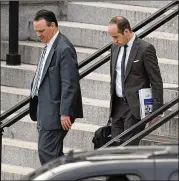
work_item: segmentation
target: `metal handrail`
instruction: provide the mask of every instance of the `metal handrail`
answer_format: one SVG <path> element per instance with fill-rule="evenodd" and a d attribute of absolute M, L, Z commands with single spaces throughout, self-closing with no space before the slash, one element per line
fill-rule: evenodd
<path fill-rule="evenodd" d="M 6 111 L 7 112 L 2 113 L 2 115 L 0 117 L 0 121 L 4 120 L 6 118 L 10 115 L 12 114 L 24 106 L 29 103 L 30 97 L 29 97 L 25 99 L 19 103 L 15 106 Z"/>
<path fill-rule="evenodd" d="M 146 19 L 142 21 L 142 22 L 138 24 L 134 27 L 132 29 L 134 32 L 138 30 L 152 21 L 170 9 L 178 4 L 179 4 L 179 1 L 172 1 L 172 2 L 165 6 L 159 10 L 157 11 Z M 109 44 L 100 49 L 93 54 L 92 55 L 81 62 L 79 63 L 78 67 L 79 69 L 83 67 L 102 54 L 110 49 L 112 43 L 109 43 Z M 30 96 L 26 98 L 26 99 L 22 101 L 17 105 L 13 107 L 7 111 L 1 114 L 0 117 L 0 121 L 2 121 L 9 116 L 24 106 L 30 102 Z M 97 68 L 103 64 L 107 62 L 110 57 L 107 56 L 103 59 L 104 61 L 101 60 L 99 64 L 99 66 L 96 66 Z M 85 74 L 81 76 L 83 76 L 87 73 L 83 73 Z"/>
<path fill-rule="evenodd" d="M 140 126 L 145 125 L 149 122 L 156 117 L 161 114 L 163 114 L 163 112 L 167 110 L 177 103 L 179 102 L 179 97 L 177 97 L 175 98 L 169 102 L 164 104 L 164 105 L 157 110 L 153 112 L 147 116 L 139 122 L 134 125 L 117 136 L 111 140 L 101 147 L 98 149 L 102 149 L 106 147 L 111 145 L 111 144 L 117 140 L 119 141 L 122 138 L 130 134 L 131 134 L 131 132 L 135 130 Z"/>
<path fill-rule="evenodd" d="M 176 108 L 176 109 L 170 112 L 170 113 L 156 121 L 155 123 L 150 126 L 146 128 L 142 131 L 135 135 L 125 142 L 120 145 L 121 146 L 126 146 L 132 143 L 137 140 L 139 140 L 143 138 L 158 128 L 167 122 L 172 118 L 179 114 L 179 108 Z"/>
<path fill-rule="evenodd" d="M 19 120 L 26 116 L 28 113 L 29 115 L 29 108 L 26 108 L 26 109 L 11 119 L 6 122 L 1 124 L 0 127 L 1 132 L 5 127 L 9 127 L 15 123 Z"/>

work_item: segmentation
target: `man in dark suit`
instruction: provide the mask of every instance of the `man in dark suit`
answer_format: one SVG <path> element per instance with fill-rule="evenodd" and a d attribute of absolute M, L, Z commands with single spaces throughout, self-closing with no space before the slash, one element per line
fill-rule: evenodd
<path fill-rule="evenodd" d="M 137 36 L 131 29 L 129 21 L 125 18 L 121 16 L 118 16 L 111 19 L 109 23 L 108 30 L 109 35 L 112 37 L 113 43 L 111 49 L 111 56 L 110 69 L 111 83 L 110 87 L 111 95 L 110 116 L 112 119 L 112 123 L 111 132 L 113 138 L 132 126 L 141 120 L 140 115 L 139 90 L 145 88 L 150 88 L 150 86 L 152 90 L 153 102 L 153 112 L 159 108 L 163 105 L 163 84 L 156 54 L 156 51 L 153 45 L 137 37 Z M 142 126 L 136 130 L 129 135 L 124 141 L 141 131 L 146 127 Z M 140 140 L 139 140 L 132 144 L 138 145 Z M 119 145 L 122 144 L 116 141 L 114 145 Z"/>
<path fill-rule="evenodd" d="M 55 16 L 53 12 L 45 10 L 41 10 L 37 12 L 33 22 L 34 30 L 39 38 L 45 45 L 42 52 L 32 84 L 31 89 L 31 93 L 32 97 L 30 103 L 30 116 L 33 121 L 37 121 L 37 126 L 39 134 L 38 145 L 38 149 L 41 165 L 64 154 L 63 151 L 63 140 L 75 119 L 76 118 L 83 118 L 81 91 L 79 81 L 79 75 L 77 61 L 77 55 L 74 47 L 70 41 L 63 35 L 59 32 L 58 28 L 58 24 Z"/>

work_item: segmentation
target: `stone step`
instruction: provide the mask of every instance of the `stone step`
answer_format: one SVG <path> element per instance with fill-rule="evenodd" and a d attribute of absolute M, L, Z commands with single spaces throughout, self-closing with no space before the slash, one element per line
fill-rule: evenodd
<path fill-rule="evenodd" d="M 112 41 L 111 37 L 108 35 L 107 30 L 107 26 L 99 25 L 89 24 L 74 22 L 63 21 L 59 21 L 58 24 L 61 32 L 68 37 L 71 42 L 76 46 L 92 48 L 100 48 Z M 155 31 L 151 33 L 146 37 L 143 39 L 151 43 L 155 46 L 157 53 L 158 56 L 163 58 L 174 59 L 178 59 L 178 51 L 174 51 L 179 48 L 178 47 L 178 34 L 168 33 Z M 29 30 L 31 34 L 29 40 L 39 41 L 34 31 L 32 26 L 32 22 L 29 22 L 30 30 Z M 141 31 L 143 30 L 141 30 L 137 32 L 137 36 Z"/>
<path fill-rule="evenodd" d="M 31 64 L 36 65 L 38 60 L 40 56 L 40 54 L 43 44 L 39 42 L 27 41 L 20 41 L 19 44 L 19 53 L 21 54 L 22 62 L 23 63 L 27 64 Z M 164 82 L 166 82 L 178 84 L 178 60 L 168 59 L 162 58 L 158 58 L 158 60 L 162 76 Z M 78 62 L 80 62 L 91 55 L 92 54 L 98 50 L 96 49 L 79 47 L 75 47 L 77 52 L 78 58 Z M 8 42 L 2 41 L 1 44 L 1 60 L 6 60 L 6 55 L 8 51 Z M 109 62 L 107 62 L 99 68 L 94 71 L 94 72 L 98 73 L 109 74 Z M 106 52 L 98 58 L 94 60 L 93 61 L 93 62 L 81 69 L 80 70 L 80 71 L 84 70 L 90 66 L 95 63 L 100 59 L 108 54 L 110 52 Z M 2 67 L 6 64 L 5 62 L 3 63 L 2 61 Z"/>
<path fill-rule="evenodd" d="M 22 63 L 36 65 L 39 60 L 40 55 L 43 45 L 44 47 L 43 43 L 39 42 L 27 41 L 19 41 L 19 53 L 21 56 L 21 61 Z M 97 51 L 97 49 L 81 47 L 75 47 L 77 53 L 78 61 L 79 62 L 83 61 L 86 58 Z M 1 41 L 1 60 L 5 61 L 6 59 L 6 55 L 7 55 L 9 50 L 8 46 L 9 46 L 7 41 Z M 108 62 L 106 67 L 106 65 L 102 66 L 96 70 L 95 71 L 95 72 L 102 73 L 109 73 L 109 64 Z M 106 52 L 94 60 L 93 59 L 93 63 L 91 63 L 87 66 L 81 69 L 84 70 L 84 68 L 88 67 L 94 63 L 101 59 L 109 53 L 110 52 Z"/>
<path fill-rule="evenodd" d="M 10 98 L 8 94 L 6 93 L 13 93 L 17 94 L 23 98 L 24 93 L 26 97 L 30 95 L 30 91 L 29 90 L 19 89 L 13 89 L 12 87 L 20 87 L 22 88 L 29 89 L 30 87 L 31 81 L 33 77 L 35 69 L 35 66 L 30 65 L 12 66 L 7 66 L 2 63 L 1 80 L 1 84 L 5 86 L 1 88 L 2 94 L 5 93 L 3 98 L 2 100 L 2 104 L 5 111 L 9 108 L 9 102 L 13 102 L 14 106 L 17 102 L 18 101 L 14 98 Z M 89 75 L 82 79 L 80 81 L 81 86 L 82 94 L 84 97 L 90 97 L 90 98 L 103 100 L 110 99 L 110 80 L 109 75 L 103 74 L 94 73 L 90 73 Z M 170 100 L 178 95 L 178 84 L 174 84 L 164 83 L 164 98 L 165 102 Z M 11 87 L 7 87 L 6 86 L 11 86 Z"/>
<path fill-rule="evenodd" d="M 174 138 L 163 136 L 153 134 L 153 135 L 151 134 L 147 136 L 140 141 L 140 145 L 167 145 L 178 144 L 178 140 L 175 138 Z"/>
<path fill-rule="evenodd" d="M 19 180 L 25 176 L 26 175 L 35 170 L 32 168 L 22 166 L 18 166 L 9 164 L 2 164 L 2 167 L 1 180 Z"/>
<path fill-rule="evenodd" d="M 92 138 L 94 134 L 94 131 L 99 128 L 99 126 L 90 124 L 82 123 L 75 122 L 72 127 L 72 128 L 68 133 L 64 140 L 64 147 L 71 147 L 71 148 L 75 147 L 79 149 L 89 150 L 93 149 Z M 36 123 L 32 122 L 29 117 L 30 116 L 26 116 L 18 122 L 8 128 L 5 128 L 4 131 L 4 138 L 18 139 L 24 141 L 37 142 L 38 135 L 36 127 Z M 28 133 L 27 131 L 28 129 Z"/>
<path fill-rule="evenodd" d="M 4 138 L 2 140 L 2 163 L 5 164 L 9 164 L 19 166 L 28 167 L 36 169 L 40 167 L 42 165 L 40 165 L 38 153 L 37 148 L 37 143 L 35 142 L 29 142 L 16 139 Z M 71 150 L 78 151 L 82 151 L 79 149 L 64 147 L 64 153 L 68 153 Z"/>
<path fill-rule="evenodd" d="M 93 148 L 92 139 L 94 135 L 95 130 L 97 130 L 100 126 L 98 125 L 75 122 L 72 127 L 72 128 L 68 133 L 64 140 L 64 147 L 76 148 L 84 150 L 92 150 Z M 28 115 L 22 119 L 10 127 L 4 129 L 4 138 L 17 139 L 24 141 L 36 142 L 38 136 L 36 128 L 36 123 L 31 121 Z M 176 143 L 178 138 L 164 135 L 165 138 L 166 136 L 170 142 L 174 143 Z M 157 141 L 157 137 L 155 134 L 155 142 L 166 142 L 168 142 L 164 140 L 162 141 L 161 140 Z M 150 141 L 147 137 L 145 138 L 149 141 Z M 160 135 L 161 138 L 163 135 Z M 169 121 L 172 122 L 172 121 L 173 120 Z M 28 133 L 27 131 L 28 129 Z"/>
<path fill-rule="evenodd" d="M 86 23 L 100 25 L 108 25 L 109 22 L 111 18 L 120 15 L 126 17 L 129 21 L 131 25 L 131 27 L 133 27 L 141 22 L 153 14 L 158 10 L 157 8 L 145 7 L 131 5 L 127 5 L 120 3 L 121 4 L 116 3 L 104 2 L 69 2 L 68 5 L 67 20 L 73 22 Z M 171 33 L 178 33 L 178 17 L 175 17 L 164 25 L 160 27 L 157 31 L 159 31 Z M 156 18 L 153 22 L 148 24 L 145 28 L 149 27 L 160 19 L 164 17 L 173 11 L 174 10 L 170 10 L 170 11 L 166 13 L 158 18 Z"/>
<path fill-rule="evenodd" d="M 5 62 L 2 62 L 1 65 L 2 69 L 1 74 L 1 85 L 9 86 L 19 88 L 19 87 L 27 89 L 29 89 L 35 72 L 36 66 L 31 65 L 23 64 L 20 66 L 9 66 L 5 65 Z M 82 79 L 80 81 L 83 96 L 88 97 L 102 99 L 110 99 L 109 89 L 110 83 L 110 76 L 106 74 L 92 73 L 91 73 Z M 177 95 L 176 94 L 178 89 L 178 84 L 176 84 L 164 83 L 164 88 L 168 90 L 165 90 L 166 93 L 164 97 L 169 99 L 167 101 L 171 99 L 170 93 L 172 93 L 172 97 Z M 170 90 L 170 89 L 174 89 L 175 90 Z"/>
<path fill-rule="evenodd" d="M 1 85 L 14 87 L 23 88 L 27 88 L 29 89 L 35 73 L 36 67 L 36 65 L 21 64 L 20 66 L 12 66 L 6 65 L 6 61 L 1 61 Z M 173 60 L 173 61 L 162 59 L 160 59 L 160 65 L 161 73 L 163 80 L 164 84 L 169 84 L 173 85 L 177 87 L 178 81 L 178 62 Z M 107 84 L 108 88 L 109 86 L 109 75 L 105 74 L 95 73 L 92 72 L 87 76 L 80 80 L 81 85 L 83 90 L 88 92 L 88 89 L 86 89 L 86 86 L 90 88 L 95 87 L 99 87 L 101 83 L 102 84 Z M 97 91 L 92 90 L 94 94 L 98 94 L 102 88 L 98 89 L 95 90 Z M 107 74 L 107 69 L 109 69 L 109 65 L 106 65 L 105 73 L 106 72 Z M 89 79 L 94 82 L 93 83 L 92 85 L 88 84 L 89 83 Z M 109 94 L 108 90 L 103 92 L 105 92 Z M 103 95 L 102 93 L 101 96 Z"/>
<path fill-rule="evenodd" d="M 19 53 L 21 56 L 21 61 L 22 63 L 35 65 L 38 63 L 41 52 L 44 45 L 44 44 L 40 42 L 28 41 L 19 41 Z M 95 53 L 98 49 L 82 47 L 75 47 L 78 57 L 78 62 L 80 62 L 91 55 L 91 54 Z M 6 53 L 7 55 L 9 50 L 8 45 L 9 47 L 8 41 L 1 41 L 1 60 L 6 60 Z M 105 55 L 107 55 L 108 51 Z"/>
<path fill-rule="evenodd" d="M 100 48 L 107 44 L 112 40 L 110 36 L 107 33 L 107 26 L 98 25 L 81 23 L 80 23 L 62 21 L 58 23 L 60 24 L 59 25 L 61 32 L 67 36 L 75 46 L 79 46 L 95 48 Z M 163 58 L 174 59 L 178 59 L 178 52 L 174 50 L 178 48 L 178 36 L 177 34 L 158 32 L 153 32 L 146 37 L 143 39 L 151 43 L 155 46 L 157 53 L 158 56 Z"/>
<path fill-rule="evenodd" d="M 64 13 L 66 14 L 66 7 L 62 1 L 47 1 L 49 2 L 41 1 L 30 1 L 26 2 L 20 1 L 19 4 L 19 40 L 27 40 L 29 36 L 29 26 L 28 21 L 32 21 L 35 16 L 36 12 L 42 9 L 46 9 L 50 10 L 54 12 L 58 20 L 61 19 L 63 19 Z M 9 2 L 7 1 L 3 1 L 1 4 L 1 12 L 3 16 L 1 16 L 1 40 L 8 40 L 9 38 Z"/>
<path fill-rule="evenodd" d="M 92 73 L 90 75 L 80 81 L 81 86 L 82 96 L 84 97 L 101 100 L 110 100 L 110 87 L 109 78 L 107 75 Z M 19 88 L 4 86 L 1 86 L 1 103 L 3 110 L 6 110 L 17 104 L 19 101 L 30 95 L 30 89 Z M 164 89 L 164 102 L 166 102 L 170 101 L 177 96 L 178 96 L 178 86 L 179 85 L 175 84 L 163 83 Z M 31 83 L 24 85 L 26 84 L 23 85 L 19 83 L 20 84 L 16 84 L 17 87 L 19 86 L 18 85 L 26 87 Z M 12 95 L 16 95 L 15 97 Z M 16 86 L 15 85 L 11 85 L 14 86 Z"/>
<path fill-rule="evenodd" d="M 107 120 L 109 116 L 109 101 L 103 100 L 92 99 L 84 97 L 82 98 L 83 102 L 84 118 L 79 120 L 81 121 L 80 122 L 95 124 L 102 125 L 106 124 Z M 5 111 L 6 111 L 14 106 L 18 103 L 25 99 L 31 93 L 29 92 L 31 91 L 22 89 L 7 87 L 1 86 L 1 109 Z M 26 106 L 26 107 L 27 108 L 29 105 Z M 25 91 L 20 91 L 23 90 Z"/>
<path fill-rule="evenodd" d="M 110 99 L 110 93 L 109 95 L 110 89 L 110 76 L 105 74 L 91 73 L 90 74 L 80 81 L 82 90 L 83 96 L 92 98 L 97 99 Z M 170 101 L 170 100 L 178 95 L 178 84 L 163 83 L 164 91 L 164 97 L 165 101 Z"/>
<path fill-rule="evenodd" d="M 106 124 L 109 116 L 109 100 L 104 100 L 94 99 L 83 97 L 83 104 L 84 118 L 82 119 L 77 119 L 75 123 L 72 128 L 74 128 L 75 132 L 70 132 L 72 135 L 68 136 L 71 137 L 74 133 L 74 139 L 78 140 L 76 132 L 82 127 L 86 126 L 85 129 L 95 130 L 98 128 L 94 126 L 96 125 L 101 126 Z M 33 140 L 29 140 L 36 134 L 36 126 L 34 126 L 35 123 L 31 121 L 30 120 L 29 116 L 27 116 L 20 121 L 23 123 L 17 123 L 11 127 L 6 129 L 6 134 L 10 135 L 12 138 L 21 139 L 22 136 L 24 139 L 28 139 L 28 141 L 34 141 L 34 137 Z M 155 134 L 165 135 L 166 136 L 177 137 L 178 135 L 178 117 L 175 117 L 169 122 L 164 125 L 160 128 L 158 128 L 155 132 Z M 4 89 L 6 88 L 2 87 L 1 88 L 2 99 L 3 99 L 5 93 L 7 98 L 8 96 L 10 100 L 16 100 L 21 101 L 27 95 L 23 95 L 23 97 L 20 96 L 15 93 L 18 92 L 22 94 L 18 88 L 15 92 L 15 89 L 10 88 Z M 10 101 L 6 103 L 9 107 L 6 106 L 7 109 L 4 109 L 5 106 L 2 104 L 2 110 L 6 110 L 10 108 L 17 103 L 12 103 L 14 102 Z M 16 133 L 17 130 L 26 130 L 27 123 L 28 125 L 29 123 L 28 128 L 31 134 L 33 131 L 33 134 L 27 135 L 27 133 L 23 133 L 23 132 Z M 78 133 L 78 134 L 84 136 L 83 134 L 87 134 L 83 131 Z M 17 138 L 15 137 L 14 137 L 14 134 L 18 134 L 21 136 Z M 166 110 L 166 115 L 169 111 L 171 110 L 167 111 Z M 90 125 L 91 123 L 92 127 L 91 129 Z M 15 126 L 17 128 L 12 128 Z M 12 131 L 7 131 L 10 129 Z M 15 98 L 12 97 L 17 97 Z M 177 106 L 176 104 L 175 107 Z M 27 122 L 29 119 L 28 123 Z M 76 126 L 77 123 L 77 128 Z"/>
<path fill-rule="evenodd" d="M 122 4 L 131 5 L 143 7 L 148 7 L 157 8 L 161 8 L 170 3 L 172 1 L 152 1 L 154 0 L 150 1 L 132 1 L 134 0 L 130 1 L 123 1 L 125 0 L 121 1 L 122 0 L 118 1 L 107 1 L 111 3 L 112 2 Z"/>
<path fill-rule="evenodd" d="M 158 60 L 162 76 L 164 82 L 177 83 L 178 81 L 178 60 L 174 60 L 170 59 L 159 58 Z M 26 43 L 24 47 L 23 46 L 20 41 L 20 50 L 23 50 L 25 47 L 25 51 L 23 51 L 21 52 L 22 58 L 22 63 L 32 64 L 36 64 L 38 62 L 32 62 L 36 59 L 32 57 L 34 56 L 27 57 L 26 53 L 30 55 L 30 54 L 34 55 L 33 54 L 31 47 L 29 50 L 29 44 L 34 45 L 34 49 L 39 50 L 37 49 L 42 49 L 40 48 L 42 44 L 43 43 L 24 42 Z M 98 49 L 93 49 L 76 47 L 76 48 L 78 55 L 78 62 L 80 62 L 86 58 L 87 57 L 88 57 Z M 109 74 L 109 62 L 108 62 L 102 66 L 94 71 L 94 72 L 98 73 Z M 93 62 L 81 69 L 80 70 L 80 71 L 84 70 L 90 66 L 95 63 L 101 58 L 107 55 L 108 52 L 98 57 L 100 58 L 95 59 Z M 2 60 L 5 60 L 5 57 L 6 53 L 2 53 Z M 4 42 L 0 45 L 4 44 L 3 45 L 2 47 L 8 43 Z M 7 63 L 3 62 L 2 62 L 2 67 Z M 4 48 L 1 49 L 3 49 L 2 52 L 6 52 Z M 28 62 L 26 61 L 23 60 L 28 60 Z M 14 67 L 18 68 L 17 66 Z"/>
<path fill-rule="evenodd" d="M 107 123 L 107 119 L 109 116 L 109 101 L 105 100 L 103 100 L 91 99 L 83 97 L 83 102 L 84 118 L 82 119 L 78 119 L 75 121 L 82 123 L 92 124 L 97 125 L 104 125 Z M 177 132 L 178 126 L 178 117 L 175 117 L 169 122 L 164 125 L 160 128 L 159 128 L 153 133 L 157 134 L 166 135 L 177 137 L 178 137 L 178 130 Z M 15 102 L 9 101 L 12 100 L 17 100 L 16 104 L 18 102 L 24 99 L 26 96 L 18 96 L 14 93 L 18 91 L 16 90 L 17 91 L 14 90 L 12 95 L 12 92 L 6 93 L 2 92 L 2 97 L 3 99 L 5 94 L 8 99 L 6 105 L 8 105 L 7 109 L 3 109 L 5 110 L 9 110 L 8 109 L 15 105 Z M 4 108 L 4 104 L 2 102 L 2 108 Z M 168 112 L 167 110 L 166 114 Z M 3 92 L 3 87 L 2 90 Z"/>
<path fill-rule="evenodd" d="M 91 48 L 100 48 L 112 41 L 111 40 L 111 39 L 107 33 L 107 26 L 90 24 L 81 23 L 73 22 L 61 21 L 59 22 L 58 22 L 60 29 L 60 31 L 68 37 L 75 46 L 79 46 Z M 147 41 L 152 43 L 155 47 L 157 51 L 158 56 L 161 57 L 171 59 L 178 59 L 178 52 L 173 50 L 178 48 L 178 38 L 177 34 L 167 33 L 154 31 L 146 37 L 144 39 Z M 34 32 L 32 26 L 32 22 L 30 22 L 30 30 L 31 34 L 30 39 L 32 40 L 39 41 Z"/>

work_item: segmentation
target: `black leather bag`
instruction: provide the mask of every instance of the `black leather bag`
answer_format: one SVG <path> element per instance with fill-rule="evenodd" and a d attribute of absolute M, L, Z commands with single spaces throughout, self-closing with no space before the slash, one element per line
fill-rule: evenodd
<path fill-rule="evenodd" d="M 32 98 L 30 99 L 29 108 L 29 114 L 32 121 L 37 121 L 37 111 L 38 99 L 36 95 L 32 100 Z"/>
<path fill-rule="evenodd" d="M 101 147 L 111 140 L 111 121 L 110 118 L 106 126 L 101 127 L 97 130 L 95 131 L 94 136 L 92 140 L 92 141 L 94 144 L 94 149 L 100 148 Z"/>

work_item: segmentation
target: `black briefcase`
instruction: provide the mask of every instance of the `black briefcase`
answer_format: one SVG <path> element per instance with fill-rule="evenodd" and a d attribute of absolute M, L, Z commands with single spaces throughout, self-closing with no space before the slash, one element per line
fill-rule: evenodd
<path fill-rule="evenodd" d="M 111 129 L 110 120 L 109 120 L 106 126 L 100 127 L 99 129 L 95 131 L 94 136 L 92 140 L 92 141 L 94 144 L 94 149 L 100 148 L 101 147 L 111 140 Z"/>
<path fill-rule="evenodd" d="M 37 96 L 34 96 L 33 100 L 32 98 L 30 98 L 29 109 L 29 114 L 32 121 L 37 121 L 37 110 L 38 100 Z"/>

